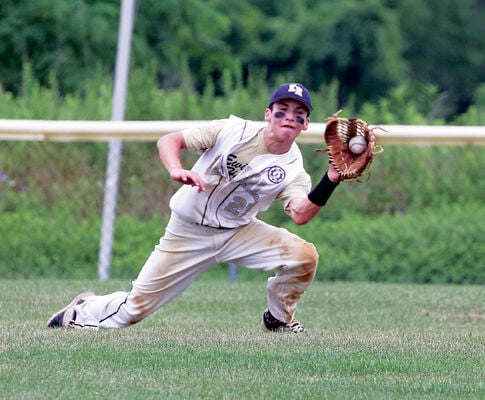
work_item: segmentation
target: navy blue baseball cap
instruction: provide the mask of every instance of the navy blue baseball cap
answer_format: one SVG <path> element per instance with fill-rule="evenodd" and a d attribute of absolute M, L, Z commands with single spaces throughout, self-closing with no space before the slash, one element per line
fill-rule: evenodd
<path fill-rule="evenodd" d="M 313 110 L 312 106 L 311 97 L 309 91 L 302 85 L 298 83 L 285 83 L 280 86 L 275 90 L 270 99 L 268 107 L 269 108 L 276 102 L 283 99 L 293 99 L 298 101 L 304 104 L 307 108 L 308 114 Z"/>

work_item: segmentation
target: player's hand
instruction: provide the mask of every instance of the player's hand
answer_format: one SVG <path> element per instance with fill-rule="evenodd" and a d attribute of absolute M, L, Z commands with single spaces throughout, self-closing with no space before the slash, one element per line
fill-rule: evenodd
<path fill-rule="evenodd" d="M 182 169 L 174 169 L 170 171 L 171 179 L 180 183 L 198 187 L 198 192 L 205 191 L 205 184 L 201 178 L 196 172 L 188 170 Z"/>
<path fill-rule="evenodd" d="M 339 182 L 340 180 L 340 175 L 339 173 L 331 163 L 328 170 L 328 178 L 333 182 Z"/>

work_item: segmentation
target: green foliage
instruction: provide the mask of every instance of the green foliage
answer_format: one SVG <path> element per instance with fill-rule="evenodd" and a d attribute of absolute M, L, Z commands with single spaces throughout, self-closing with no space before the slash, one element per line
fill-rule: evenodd
<path fill-rule="evenodd" d="M 168 220 L 166 217 L 161 218 L 156 215 L 149 220 L 142 222 L 126 216 L 122 216 L 117 219 L 116 224 L 113 253 L 113 260 L 110 275 L 112 278 L 123 277 L 136 278 L 143 264 L 153 250 L 163 233 L 163 229 Z"/>
<path fill-rule="evenodd" d="M 3 151 L 0 155 L 0 169 L 11 180 L 15 181 L 17 186 L 23 190 L 14 190 L 0 207 L 11 212 L 30 208 L 54 210 L 60 207 L 66 212 L 70 212 L 76 217 L 81 218 L 98 213 L 101 206 L 104 181 L 104 172 L 107 147 L 107 143 L 71 143 L 67 144 L 42 142 L 7 142 L 2 144 Z"/>
<path fill-rule="evenodd" d="M 485 219 L 485 209 L 481 203 L 468 203 L 464 205 L 444 206 L 403 214 L 372 216 L 347 212 L 339 220 L 314 220 L 303 226 L 297 226 L 287 221 L 283 226 L 316 245 L 321 256 L 317 280 L 335 280 L 430 283 L 479 284 L 485 283 L 484 247 L 480 245 L 485 234 L 485 225 L 476 222 Z M 27 277 L 32 276 L 93 278 L 96 274 L 97 257 L 99 238 L 99 219 L 93 217 L 80 219 L 59 206 L 55 211 L 47 212 L 40 209 L 27 209 L 15 212 L 4 212 L 0 214 L 0 235 L 8 240 L 0 241 L 0 276 L 5 277 Z M 155 216 L 151 220 L 141 221 L 125 216 L 117 218 L 112 270 L 112 277 L 134 278 L 162 234 L 166 219 Z M 249 280 L 262 274 L 240 269 L 240 279 Z M 220 267 L 206 274 L 215 278 L 225 274 Z"/>
<path fill-rule="evenodd" d="M 312 76 L 310 81 L 312 86 L 319 82 L 328 82 L 332 79 L 338 79 L 340 83 L 339 99 L 341 103 L 348 101 L 353 94 L 360 105 L 365 100 L 375 101 L 391 87 L 399 83 L 406 67 L 401 58 L 402 48 L 402 41 L 395 15 L 383 6 L 381 1 L 366 0 L 364 1 L 349 1 L 341 2 L 338 7 L 332 2 L 321 2 L 318 7 L 318 11 L 311 13 L 310 25 L 317 29 L 306 29 L 303 40 L 305 52 L 300 64 L 307 59 L 312 61 L 301 73 L 305 76 Z M 322 14 L 328 17 L 322 19 Z M 309 72 L 314 70 L 316 74 Z"/>
<path fill-rule="evenodd" d="M 402 1 L 387 1 L 398 18 L 401 32 L 405 45 L 404 53 L 409 67 L 407 77 L 410 81 L 431 82 L 443 92 L 442 100 L 436 110 L 436 116 L 441 117 L 463 112 L 471 102 L 475 88 L 485 81 L 484 68 L 474 70 L 476 65 L 485 65 L 485 57 L 484 44 L 480 38 L 485 38 L 485 27 L 483 23 L 485 15 L 485 8 L 483 2 L 471 0 L 429 0 L 425 2 L 418 0 L 404 0 Z M 470 67 L 462 68 L 465 64 Z"/>
<path fill-rule="evenodd" d="M 425 125 L 432 124 L 437 125 L 445 122 L 435 117 L 436 109 L 440 105 L 441 97 L 435 86 L 428 84 L 413 83 L 411 84 L 402 84 L 391 89 L 386 97 L 382 98 L 375 102 L 367 102 L 362 105 L 359 115 L 363 119 L 369 121 L 376 121 L 377 124 L 402 124 Z"/>
<path fill-rule="evenodd" d="M 190 75 L 195 86 L 201 88 L 207 76 L 219 74 L 225 69 L 236 70 L 240 67 L 238 57 L 232 57 L 230 44 L 225 40 L 229 33 L 231 22 L 225 15 L 206 3 L 198 0 L 175 1 L 145 1 L 140 5 L 137 16 L 137 23 L 140 28 L 134 32 L 136 41 L 143 42 L 150 52 L 148 60 L 163 60 L 158 66 L 158 73 L 163 82 L 162 87 L 179 87 L 185 82 L 184 70 L 190 63 Z M 135 52 L 134 58 L 137 65 L 144 65 L 148 59 L 140 59 Z"/>
<path fill-rule="evenodd" d="M 353 103 L 358 109 L 367 101 L 377 102 L 387 97 L 390 91 L 402 85 L 431 84 L 440 92 L 440 101 L 433 104 L 433 117 L 450 120 L 463 113 L 474 103 L 474 90 L 484 82 L 484 6 L 475 0 L 432 0 L 424 2 L 417 0 L 356 0 L 334 1 L 302 0 L 284 8 L 279 2 L 247 0 L 144 0 L 138 3 L 131 47 L 132 67 L 136 69 L 151 65 L 155 87 L 161 89 L 178 89 L 185 96 L 190 92 L 202 93 L 210 80 L 214 93 L 227 95 L 227 74 L 234 82 L 248 84 L 252 68 L 267 70 L 263 87 L 273 86 L 282 79 L 300 81 L 316 92 L 321 86 L 338 82 L 338 105 Z M 0 87 L 16 95 L 24 96 L 32 79 L 42 87 L 54 87 L 62 95 L 89 95 L 91 81 L 102 72 L 107 83 L 112 80 L 116 54 L 120 7 L 119 1 L 47 0 L 33 2 L 24 0 L 3 0 L 0 15 Z M 25 71 L 24 65 L 30 65 L 30 75 Z M 186 106 L 193 106 L 188 96 Z"/>
<path fill-rule="evenodd" d="M 485 83 L 479 86 L 475 91 L 474 97 L 475 101 L 475 105 L 471 106 L 466 112 L 459 116 L 456 120 L 456 124 L 461 125 L 472 125 L 481 126 L 485 125 Z"/>
<path fill-rule="evenodd" d="M 398 281 L 473 283 L 484 282 L 482 255 L 479 246 L 472 246 L 466 237 L 478 243 L 483 232 L 476 223 L 483 215 L 483 196 L 485 181 L 483 174 L 484 154 L 480 147 L 460 147 L 432 146 L 428 147 L 388 146 L 374 163 L 370 180 L 365 183 L 341 184 L 325 209 L 308 227 L 299 227 L 302 236 L 311 240 L 319 229 L 315 226 L 324 226 L 326 232 L 341 231 L 337 237 L 343 240 L 334 267 L 318 272 L 321 279 L 364 279 Z M 107 149 L 107 143 L 19 142 L 3 142 L 0 154 L 0 235 L 3 239 L 0 245 L 0 276 L 95 276 Z M 168 201 L 179 185 L 170 180 L 160 163 L 154 143 L 124 143 L 112 272 L 114 276 L 133 278 L 158 240 L 168 213 Z M 212 80 L 208 78 L 203 93 L 191 90 L 188 84 L 174 90 L 159 89 L 156 84 L 156 67 L 133 68 L 127 105 L 127 117 L 134 120 L 207 119 L 226 117 L 230 113 L 260 121 L 270 93 L 265 84 L 267 71 L 254 68 L 248 76 L 246 86 L 229 71 L 224 72 L 223 95 L 219 95 Z M 49 88 L 39 85 L 33 78 L 26 79 L 24 96 L 14 97 L 8 92 L 0 90 L 0 111 L 6 118 L 108 119 L 111 107 L 111 85 L 100 72 L 90 83 L 87 93 L 60 95 L 54 77 Z M 441 95 L 434 86 L 419 84 L 404 84 L 392 90 L 388 98 L 362 106 L 362 117 L 378 124 L 408 123 L 413 124 L 444 123 L 433 116 Z M 386 232 L 386 241 L 395 234 L 390 246 L 406 264 L 392 264 L 390 257 L 373 250 L 361 264 L 365 269 L 355 268 L 344 245 L 350 241 L 341 233 L 352 228 L 355 232 L 372 225 L 372 235 Z M 339 84 L 334 81 L 313 93 L 315 108 L 312 121 L 322 121 L 337 109 Z M 316 145 L 301 145 L 305 164 L 315 183 L 319 180 L 327 161 L 324 154 L 315 154 Z M 457 123 L 473 123 L 483 117 L 483 86 L 476 90 L 477 107 L 468 110 L 469 120 L 465 113 Z M 280 204 L 275 204 L 261 218 L 280 226 L 291 225 Z M 404 258 L 401 241 L 418 250 Z M 313 240 L 327 255 L 327 237 Z M 226 276 L 223 266 L 210 271 L 209 276 Z M 196 156 L 184 153 L 182 162 L 189 167 Z M 352 103 L 344 106 L 346 116 L 358 111 Z M 456 233 L 455 225 L 465 226 L 466 235 Z M 253 274 L 241 271 L 241 279 L 252 279 Z M 423 246 L 435 233 L 439 239 Z M 464 256 L 464 244 L 472 249 Z M 26 65 L 25 76 L 32 74 Z M 435 264 L 438 272 L 428 268 Z"/>
<path fill-rule="evenodd" d="M 23 0 L 3 0 L 0 15 L 0 73 L 2 86 L 16 93 L 23 93 L 26 78 L 22 70 L 22 65 L 31 64 L 36 80 L 43 85 L 48 85 L 52 75 L 59 82 L 62 93 L 84 89 L 84 85 L 95 74 L 98 61 L 102 63 L 104 71 L 111 71 L 115 57 L 118 29 L 119 2 L 111 0 L 88 2 L 81 0 L 72 1 L 42 0 L 34 3 Z"/>
<path fill-rule="evenodd" d="M 55 212 L 47 213 L 43 210 L 38 208 L 32 208 L 17 212 L 4 212 L 0 214 L 0 225 L 1 237 L 7 239 L 0 241 L 0 274 L 3 278 L 43 276 L 52 276 L 76 278 L 83 277 L 96 277 L 97 249 L 99 238 L 99 221 L 91 219 L 78 219 L 74 215 L 59 208 Z"/>
<path fill-rule="evenodd" d="M 75 92 L 62 96 L 58 89 L 58 82 L 54 76 L 51 77 L 50 86 L 42 86 L 33 76 L 30 64 L 24 64 L 24 84 L 23 95 L 14 97 L 12 93 L 0 88 L 0 113 L 2 118 L 19 119 L 62 120 L 106 120 L 110 118 L 112 95 L 112 83 L 102 76 L 100 72 L 85 84 L 86 94 Z"/>
<path fill-rule="evenodd" d="M 485 210 L 482 203 L 470 204 L 438 207 L 411 213 L 391 215 L 387 214 L 372 218 L 360 215 L 346 214 L 340 221 L 327 221 L 324 225 L 319 221 L 313 221 L 303 227 L 285 226 L 290 230 L 315 243 L 321 255 L 318 279 L 327 280 L 348 280 L 435 283 L 459 283 L 481 284 L 485 283 L 484 267 L 485 249 L 482 243 L 485 236 L 485 226 L 476 222 L 485 220 Z"/>
<path fill-rule="evenodd" d="M 326 209 L 335 219 L 347 210 L 372 215 L 387 213 L 404 213 L 410 210 L 418 210 L 450 204 L 465 204 L 476 201 L 483 201 L 483 192 L 485 188 L 485 179 L 482 172 L 485 161 L 485 156 L 481 147 L 465 146 L 461 147 L 439 146 L 420 147 L 414 146 L 386 146 L 383 152 L 376 157 L 367 182 L 341 184 L 334 194 Z M 317 182 L 321 179 L 322 169 L 326 162 L 326 156 L 320 153 L 315 155 L 315 145 L 301 145 L 306 168 L 312 176 L 312 181 Z M 279 218 L 272 213 L 271 218 Z M 277 219 L 281 224 L 283 219 Z"/>

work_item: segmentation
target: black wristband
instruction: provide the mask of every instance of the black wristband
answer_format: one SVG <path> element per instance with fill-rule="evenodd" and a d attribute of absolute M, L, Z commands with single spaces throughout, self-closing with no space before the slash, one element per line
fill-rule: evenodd
<path fill-rule="evenodd" d="M 332 194 L 334 190 L 339 184 L 339 182 L 335 182 L 331 181 L 328 177 L 328 173 L 326 173 L 321 180 L 317 185 L 308 195 L 308 199 L 313 203 L 321 207 L 325 205 Z"/>

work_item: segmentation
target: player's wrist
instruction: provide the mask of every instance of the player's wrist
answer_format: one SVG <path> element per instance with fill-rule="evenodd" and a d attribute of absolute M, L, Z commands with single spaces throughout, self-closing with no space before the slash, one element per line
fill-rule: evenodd
<path fill-rule="evenodd" d="M 338 173 L 332 165 L 327 172 L 327 175 L 330 181 L 337 184 L 341 181 L 341 177 L 339 171 Z"/>
<path fill-rule="evenodd" d="M 313 203 L 321 207 L 325 205 L 335 189 L 339 185 L 339 181 L 335 182 L 329 178 L 328 173 L 325 174 L 319 183 L 315 187 L 308 195 L 308 199 Z"/>

